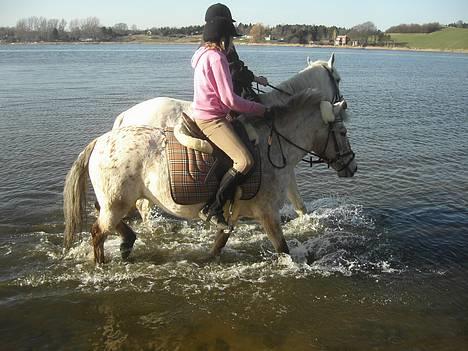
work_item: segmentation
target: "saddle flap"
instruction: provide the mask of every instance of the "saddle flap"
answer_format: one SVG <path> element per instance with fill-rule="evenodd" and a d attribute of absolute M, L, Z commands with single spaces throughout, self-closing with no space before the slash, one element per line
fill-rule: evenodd
<path fill-rule="evenodd" d="M 176 138 L 174 132 L 169 128 L 165 129 L 166 141 L 166 152 L 170 182 L 171 194 L 174 201 L 179 204 L 186 205 L 205 203 L 215 194 L 220 177 L 212 171 L 213 164 L 217 162 L 213 154 L 202 153 L 196 150 L 181 145 Z M 253 198 L 257 193 L 260 187 L 261 173 L 261 166 L 260 153 L 258 148 L 253 148 L 252 153 L 255 159 L 255 164 L 245 182 L 240 185 L 242 189 L 242 200 L 247 200 Z M 217 171 L 222 170 L 217 167 Z"/>

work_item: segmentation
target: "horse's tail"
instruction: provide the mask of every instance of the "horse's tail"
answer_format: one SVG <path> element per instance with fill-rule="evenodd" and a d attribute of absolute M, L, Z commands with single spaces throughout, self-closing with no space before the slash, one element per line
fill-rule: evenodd
<path fill-rule="evenodd" d="M 95 146 L 97 139 L 95 139 L 83 150 L 73 164 L 67 175 L 65 182 L 63 195 L 64 199 L 63 207 L 65 223 L 64 238 L 64 245 L 66 249 L 70 248 L 73 242 L 74 236 L 78 228 L 81 228 L 83 221 L 86 204 L 86 200 L 88 165 L 91 154 Z"/>

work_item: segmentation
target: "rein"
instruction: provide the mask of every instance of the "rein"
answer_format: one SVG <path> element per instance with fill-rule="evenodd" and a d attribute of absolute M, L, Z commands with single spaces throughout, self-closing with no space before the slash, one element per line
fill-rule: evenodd
<path fill-rule="evenodd" d="M 302 161 L 310 163 L 311 168 L 313 164 L 322 163 L 330 163 L 326 159 L 317 154 L 302 147 L 293 142 L 278 131 L 275 125 L 273 120 L 272 122 L 270 133 L 268 139 L 267 153 L 268 159 L 272 166 L 277 169 L 282 169 L 286 167 L 287 161 L 283 151 L 281 140 L 282 139 L 291 145 L 311 156 L 309 160 L 302 159 Z M 276 165 L 271 158 L 271 149 L 273 138 L 273 134 L 276 134 L 276 138 L 278 142 L 282 158 L 282 165 Z M 318 160 L 313 160 L 312 156 L 318 157 Z M 328 138 L 327 143 L 328 145 Z"/>
<path fill-rule="evenodd" d="M 266 85 L 270 87 L 271 87 L 271 88 L 284 94 L 290 96 L 292 96 L 292 94 L 273 85 L 269 84 Z"/>
<path fill-rule="evenodd" d="M 267 86 L 288 96 L 292 96 L 294 95 L 290 93 L 277 87 L 273 85 L 268 83 Z M 258 92 L 256 93 L 267 93 L 259 88 L 259 83 L 256 83 L 256 88 L 254 89 Z"/>

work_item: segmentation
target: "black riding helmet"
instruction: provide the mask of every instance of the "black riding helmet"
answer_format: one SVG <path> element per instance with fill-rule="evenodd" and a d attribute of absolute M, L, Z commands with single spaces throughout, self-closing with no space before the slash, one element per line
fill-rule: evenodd
<path fill-rule="evenodd" d="M 222 38 L 228 39 L 230 37 L 234 37 L 239 36 L 232 22 L 228 18 L 224 17 L 214 17 L 206 22 L 204 27 L 203 36 L 203 42 L 220 42 Z"/>
<path fill-rule="evenodd" d="M 232 19 L 231 11 L 230 10 L 226 5 L 219 3 L 210 6 L 207 10 L 205 16 L 205 21 L 207 22 L 215 17 L 222 17 L 226 18 L 232 22 L 236 22 L 236 21 Z"/>

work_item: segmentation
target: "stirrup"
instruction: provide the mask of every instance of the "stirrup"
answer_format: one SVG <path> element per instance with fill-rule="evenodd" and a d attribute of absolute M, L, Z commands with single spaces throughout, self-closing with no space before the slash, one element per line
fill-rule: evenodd
<path fill-rule="evenodd" d="M 205 206 L 199 211 L 198 215 L 200 219 L 206 222 L 210 220 L 212 216 L 213 215 L 209 214 L 209 207 Z"/>
<path fill-rule="evenodd" d="M 222 212 L 217 214 L 210 214 L 209 212 L 209 208 L 203 207 L 199 212 L 199 218 L 206 222 L 209 222 L 214 225 L 219 229 L 227 229 L 229 226 L 224 217 L 224 216 Z"/>
<path fill-rule="evenodd" d="M 217 229 L 228 229 L 229 227 L 229 226 L 224 217 L 223 213 L 219 213 L 211 216 L 211 217 L 209 220 L 210 223 L 216 226 Z"/>

